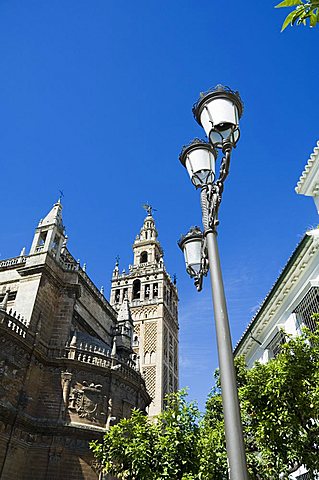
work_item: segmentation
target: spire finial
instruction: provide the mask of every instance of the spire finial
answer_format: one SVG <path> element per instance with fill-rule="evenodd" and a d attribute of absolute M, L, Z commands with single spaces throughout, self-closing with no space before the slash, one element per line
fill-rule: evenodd
<path fill-rule="evenodd" d="M 64 196 L 64 194 L 62 190 L 59 190 L 59 194 L 61 195 L 59 195 L 57 203 L 61 204 L 61 201 Z"/>
<path fill-rule="evenodd" d="M 115 357 L 117 352 L 117 349 L 116 336 L 114 336 L 113 341 L 112 349 L 111 354 L 112 357 Z"/>
<path fill-rule="evenodd" d="M 157 211 L 153 206 L 148 203 L 146 203 L 142 206 L 145 211 L 146 209 L 146 211 L 149 216 L 153 216 L 153 212 L 156 211 Z"/>

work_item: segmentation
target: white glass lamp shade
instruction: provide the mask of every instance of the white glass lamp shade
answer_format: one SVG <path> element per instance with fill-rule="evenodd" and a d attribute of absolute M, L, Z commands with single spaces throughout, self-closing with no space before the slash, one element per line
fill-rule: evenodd
<path fill-rule="evenodd" d="M 193 184 L 197 188 L 213 183 L 215 176 L 215 165 L 217 154 L 210 144 L 198 139 L 194 139 L 191 144 L 183 148 L 179 158 L 184 167 L 186 168 Z"/>
<path fill-rule="evenodd" d="M 197 227 L 193 227 L 186 235 L 182 237 L 178 244 L 183 252 L 185 260 L 187 273 L 192 277 L 198 276 L 201 270 L 202 258 L 202 250 L 203 236 L 201 230 Z"/>
<path fill-rule="evenodd" d="M 198 122 L 204 129 L 207 136 L 212 144 L 216 148 L 221 148 L 226 140 L 235 147 L 240 135 L 239 124 L 239 120 L 242 114 L 243 106 L 240 98 L 238 94 L 222 86 L 218 86 L 213 90 L 202 95 L 198 102 L 194 105 L 193 112 L 195 117 Z"/>

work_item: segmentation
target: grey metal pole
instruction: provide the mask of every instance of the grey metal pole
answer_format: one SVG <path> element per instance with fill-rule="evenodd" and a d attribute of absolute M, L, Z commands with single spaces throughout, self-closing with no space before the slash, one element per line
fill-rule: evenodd
<path fill-rule="evenodd" d="M 217 233 L 209 229 L 206 236 L 212 292 L 217 342 L 221 385 L 224 417 L 227 454 L 229 465 L 229 480 L 248 480 L 248 476 L 244 443 L 236 379 L 230 330 L 225 296 L 217 240 Z"/>
<path fill-rule="evenodd" d="M 249 480 L 247 468 L 245 450 L 238 395 L 231 337 L 228 315 L 218 247 L 216 227 L 211 229 L 210 225 L 211 221 L 216 219 L 209 218 L 210 215 L 207 202 L 207 193 L 206 188 L 202 188 L 201 195 L 202 219 L 206 238 L 213 302 L 218 354 L 223 407 L 225 428 L 226 445 L 230 480 Z"/>

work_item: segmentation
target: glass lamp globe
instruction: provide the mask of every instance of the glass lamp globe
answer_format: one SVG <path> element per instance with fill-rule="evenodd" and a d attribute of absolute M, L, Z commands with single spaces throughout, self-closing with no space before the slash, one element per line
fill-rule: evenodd
<path fill-rule="evenodd" d="M 203 235 L 199 227 L 192 227 L 187 234 L 182 236 L 178 243 L 179 246 L 183 252 L 185 260 L 187 273 L 192 277 L 198 276 L 201 270 L 202 258 L 202 251 Z"/>
<path fill-rule="evenodd" d="M 183 148 L 180 154 L 179 158 L 184 167 L 186 168 L 193 184 L 197 188 L 213 183 L 215 176 L 215 164 L 217 156 L 216 150 L 208 143 L 199 139 L 194 139 L 191 143 Z"/>
<path fill-rule="evenodd" d="M 222 148 L 225 142 L 230 143 L 232 147 L 235 147 L 240 135 L 239 123 L 243 110 L 243 105 L 239 93 L 231 90 L 227 87 L 218 84 L 215 88 L 204 93 L 201 93 L 199 100 L 193 105 L 193 113 L 196 120 L 204 129 L 207 136 L 212 144 L 216 148 Z"/>

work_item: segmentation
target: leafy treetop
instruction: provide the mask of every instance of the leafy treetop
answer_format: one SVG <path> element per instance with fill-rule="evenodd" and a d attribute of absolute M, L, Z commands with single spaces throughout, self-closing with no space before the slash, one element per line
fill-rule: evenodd
<path fill-rule="evenodd" d="M 249 473 L 251 480 L 272 480 L 279 477 L 286 478 L 301 465 L 305 465 L 311 475 L 319 469 L 319 328 L 315 334 L 306 329 L 300 337 L 292 338 L 283 346 L 278 356 L 265 364 L 258 363 L 248 371 L 243 357 L 235 358 L 237 379 Z M 105 434 L 103 442 L 92 442 L 91 447 L 104 472 L 115 476 L 120 480 L 228 480 L 228 475 L 224 428 L 224 420 L 218 371 L 215 375 L 216 383 L 207 401 L 205 414 L 201 416 L 195 403 L 187 403 L 185 390 L 168 396 L 166 408 L 158 417 L 156 422 L 152 422 L 141 412 L 133 410 L 131 418 L 122 420 Z"/>
<path fill-rule="evenodd" d="M 299 0 L 284 0 L 274 8 L 291 7 L 296 7 L 293 11 L 288 14 L 283 23 L 281 31 L 285 30 L 288 25 L 298 25 L 302 24 L 306 25 L 308 20 L 310 27 L 315 27 L 317 23 L 319 23 L 319 0 L 311 0 L 307 1 Z"/>

